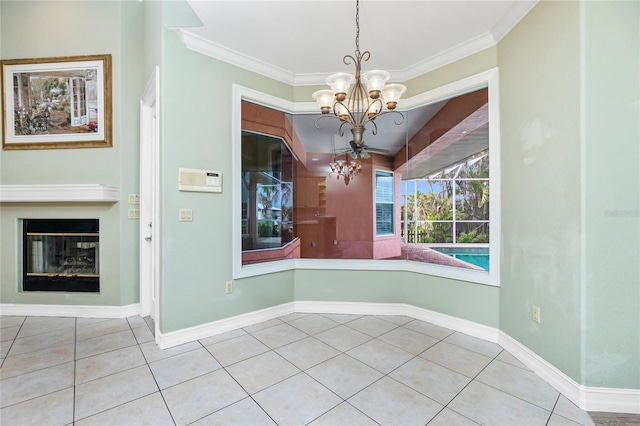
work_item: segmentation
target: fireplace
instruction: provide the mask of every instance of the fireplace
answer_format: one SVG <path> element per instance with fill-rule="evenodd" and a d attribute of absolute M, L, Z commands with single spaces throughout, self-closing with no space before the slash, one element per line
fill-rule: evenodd
<path fill-rule="evenodd" d="M 99 292 L 99 219 L 23 219 L 23 291 L 95 292 Z"/>

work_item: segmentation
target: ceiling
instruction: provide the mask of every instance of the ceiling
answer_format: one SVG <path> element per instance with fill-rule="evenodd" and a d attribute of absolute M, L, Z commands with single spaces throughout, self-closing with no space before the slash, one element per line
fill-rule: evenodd
<path fill-rule="evenodd" d="M 188 0 L 203 26 L 177 29 L 180 37 L 188 48 L 294 86 L 322 85 L 329 74 L 342 71 L 352 73 L 355 67 L 342 63 L 344 55 L 354 55 L 356 29 L 354 0 L 225 1 Z M 363 70 L 383 69 L 392 73 L 391 81 L 401 83 L 444 65 L 494 45 L 536 4 L 537 0 L 427 0 L 413 1 L 391 0 L 360 0 L 360 51 L 371 51 L 370 61 L 363 63 Z M 398 115 L 392 114 L 376 118 L 378 134 L 373 136 L 368 126 L 364 140 L 368 146 L 385 149 L 394 155 L 445 103 L 441 102 L 404 111 L 404 124 L 397 126 Z M 351 135 L 348 128 L 344 137 L 337 135 L 338 120 L 322 119 L 315 125 L 319 112 L 312 114 L 297 114 L 293 116 L 294 129 L 308 152 L 327 155 L 348 146 Z M 485 131 L 474 135 L 473 145 L 480 150 L 488 148 L 488 137 Z M 451 148 L 450 158 L 460 155 L 462 139 Z M 436 163 L 449 161 L 444 152 Z"/>
<path fill-rule="evenodd" d="M 341 62 L 345 55 L 355 53 L 355 0 L 323 1 L 312 0 L 282 1 L 259 0 L 255 1 L 233 0 L 229 1 L 189 0 L 188 2 L 202 23 L 201 27 L 184 28 L 180 30 L 183 36 L 198 44 L 198 49 L 208 54 L 294 85 L 305 84 L 323 84 L 327 75 L 341 71 L 353 71 Z M 362 0 L 360 6 L 360 51 L 370 50 L 372 56 L 366 64 L 366 69 L 383 69 L 391 72 L 393 82 L 402 82 L 460 58 L 496 44 L 535 4 L 538 0 L 429 0 L 413 1 L 391 0 Z"/>

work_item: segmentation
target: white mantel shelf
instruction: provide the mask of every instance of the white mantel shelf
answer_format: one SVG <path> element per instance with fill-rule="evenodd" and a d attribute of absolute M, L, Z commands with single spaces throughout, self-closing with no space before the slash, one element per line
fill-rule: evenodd
<path fill-rule="evenodd" d="M 101 184 L 46 184 L 38 185 L 0 185 L 0 202 L 4 203 L 13 202 L 106 202 L 114 203 L 119 201 L 120 193 L 119 187 Z"/>

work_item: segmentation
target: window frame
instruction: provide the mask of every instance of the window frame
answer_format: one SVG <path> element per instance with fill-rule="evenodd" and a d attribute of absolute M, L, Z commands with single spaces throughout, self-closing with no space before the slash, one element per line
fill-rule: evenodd
<path fill-rule="evenodd" d="M 395 209 L 396 205 L 395 200 L 395 172 L 381 169 L 374 169 L 374 199 L 374 218 L 375 216 L 374 226 L 375 238 L 382 237 L 392 236 L 396 234 L 396 230 Z M 391 205 L 392 209 L 391 224 L 391 231 L 385 231 L 381 233 L 378 230 L 378 204 Z M 378 176 L 392 177 L 391 196 L 391 201 L 378 201 Z"/>
<path fill-rule="evenodd" d="M 403 100 L 401 107 L 403 111 L 465 94 L 483 88 L 488 88 L 489 138 L 489 145 L 491 201 L 489 208 L 490 232 L 490 268 L 489 272 L 402 260 L 346 259 L 293 259 L 246 265 L 242 266 L 241 223 L 241 183 L 239 178 L 241 171 L 241 135 L 242 129 L 241 102 L 244 100 L 291 114 L 310 113 L 318 112 L 314 102 L 293 102 L 249 88 L 235 84 L 232 87 L 232 175 L 231 179 L 232 191 L 232 242 L 233 278 L 236 279 L 296 269 L 323 270 L 364 270 L 399 271 L 410 272 L 493 286 L 500 286 L 500 237 L 501 233 L 500 154 L 500 131 L 498 69 L 497 67 L 419 94 Z"/>

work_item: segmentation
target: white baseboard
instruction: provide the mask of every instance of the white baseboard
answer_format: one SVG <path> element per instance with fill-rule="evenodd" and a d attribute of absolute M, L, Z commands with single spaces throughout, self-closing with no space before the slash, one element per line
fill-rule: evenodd
<path fill-rule="evenodd" d="M 220 320 L 188 328 L 166 333 L 161 333 L 156 339 L 158 345 L 160 349 L 164 349 L 230 331 L 289 314 L 294 312 L 294 302 L 288 303 Z"/>
<path fill-rule="evenodd" d="M 579 384 L 535 353 L 502 331 L 498 331 L 499 335 L 498 343 L 506 350 L 566 397 L 583 410 L 590 411 L 628 413 L 640 414 L 640 390 L 633 389 L 603 388 L 583 386 Z"/>
<path fill-rule="evenodd" d="M 497 329 L 470 321 L 406 304 L 385 303 L 329 302 L 299 301 L 284 304 L 200 325 L 167 333 L 160 333 L 157 339 L 158 346 L 163 349 L 190 342 L 244 327 L 296 312 L 311 313 L 331 313 L 365 315 L 404 315 L 499 344 L 562 394 L 583 410 L 640 414 L 640 390 L 634 389 L 601 388 L 584 386 L 579 384 L 535 353 L 507 334 Z M 124 306 L 87 306 L 0 304 L 0 314 L 5 315 L 84 317 L 123 318 L 140 314 L 140 304 L 135 304 Z"/>
<path fill-rule="evenodd" d="M 123 318 L 140 315 L 140 303 L 130 305 L 118 306 L 80 305 L 58 305 L 36 304 L 0 304 L 0 315 L 26 316 L 40 316 L 63 317 L 98 318 Z"/>

